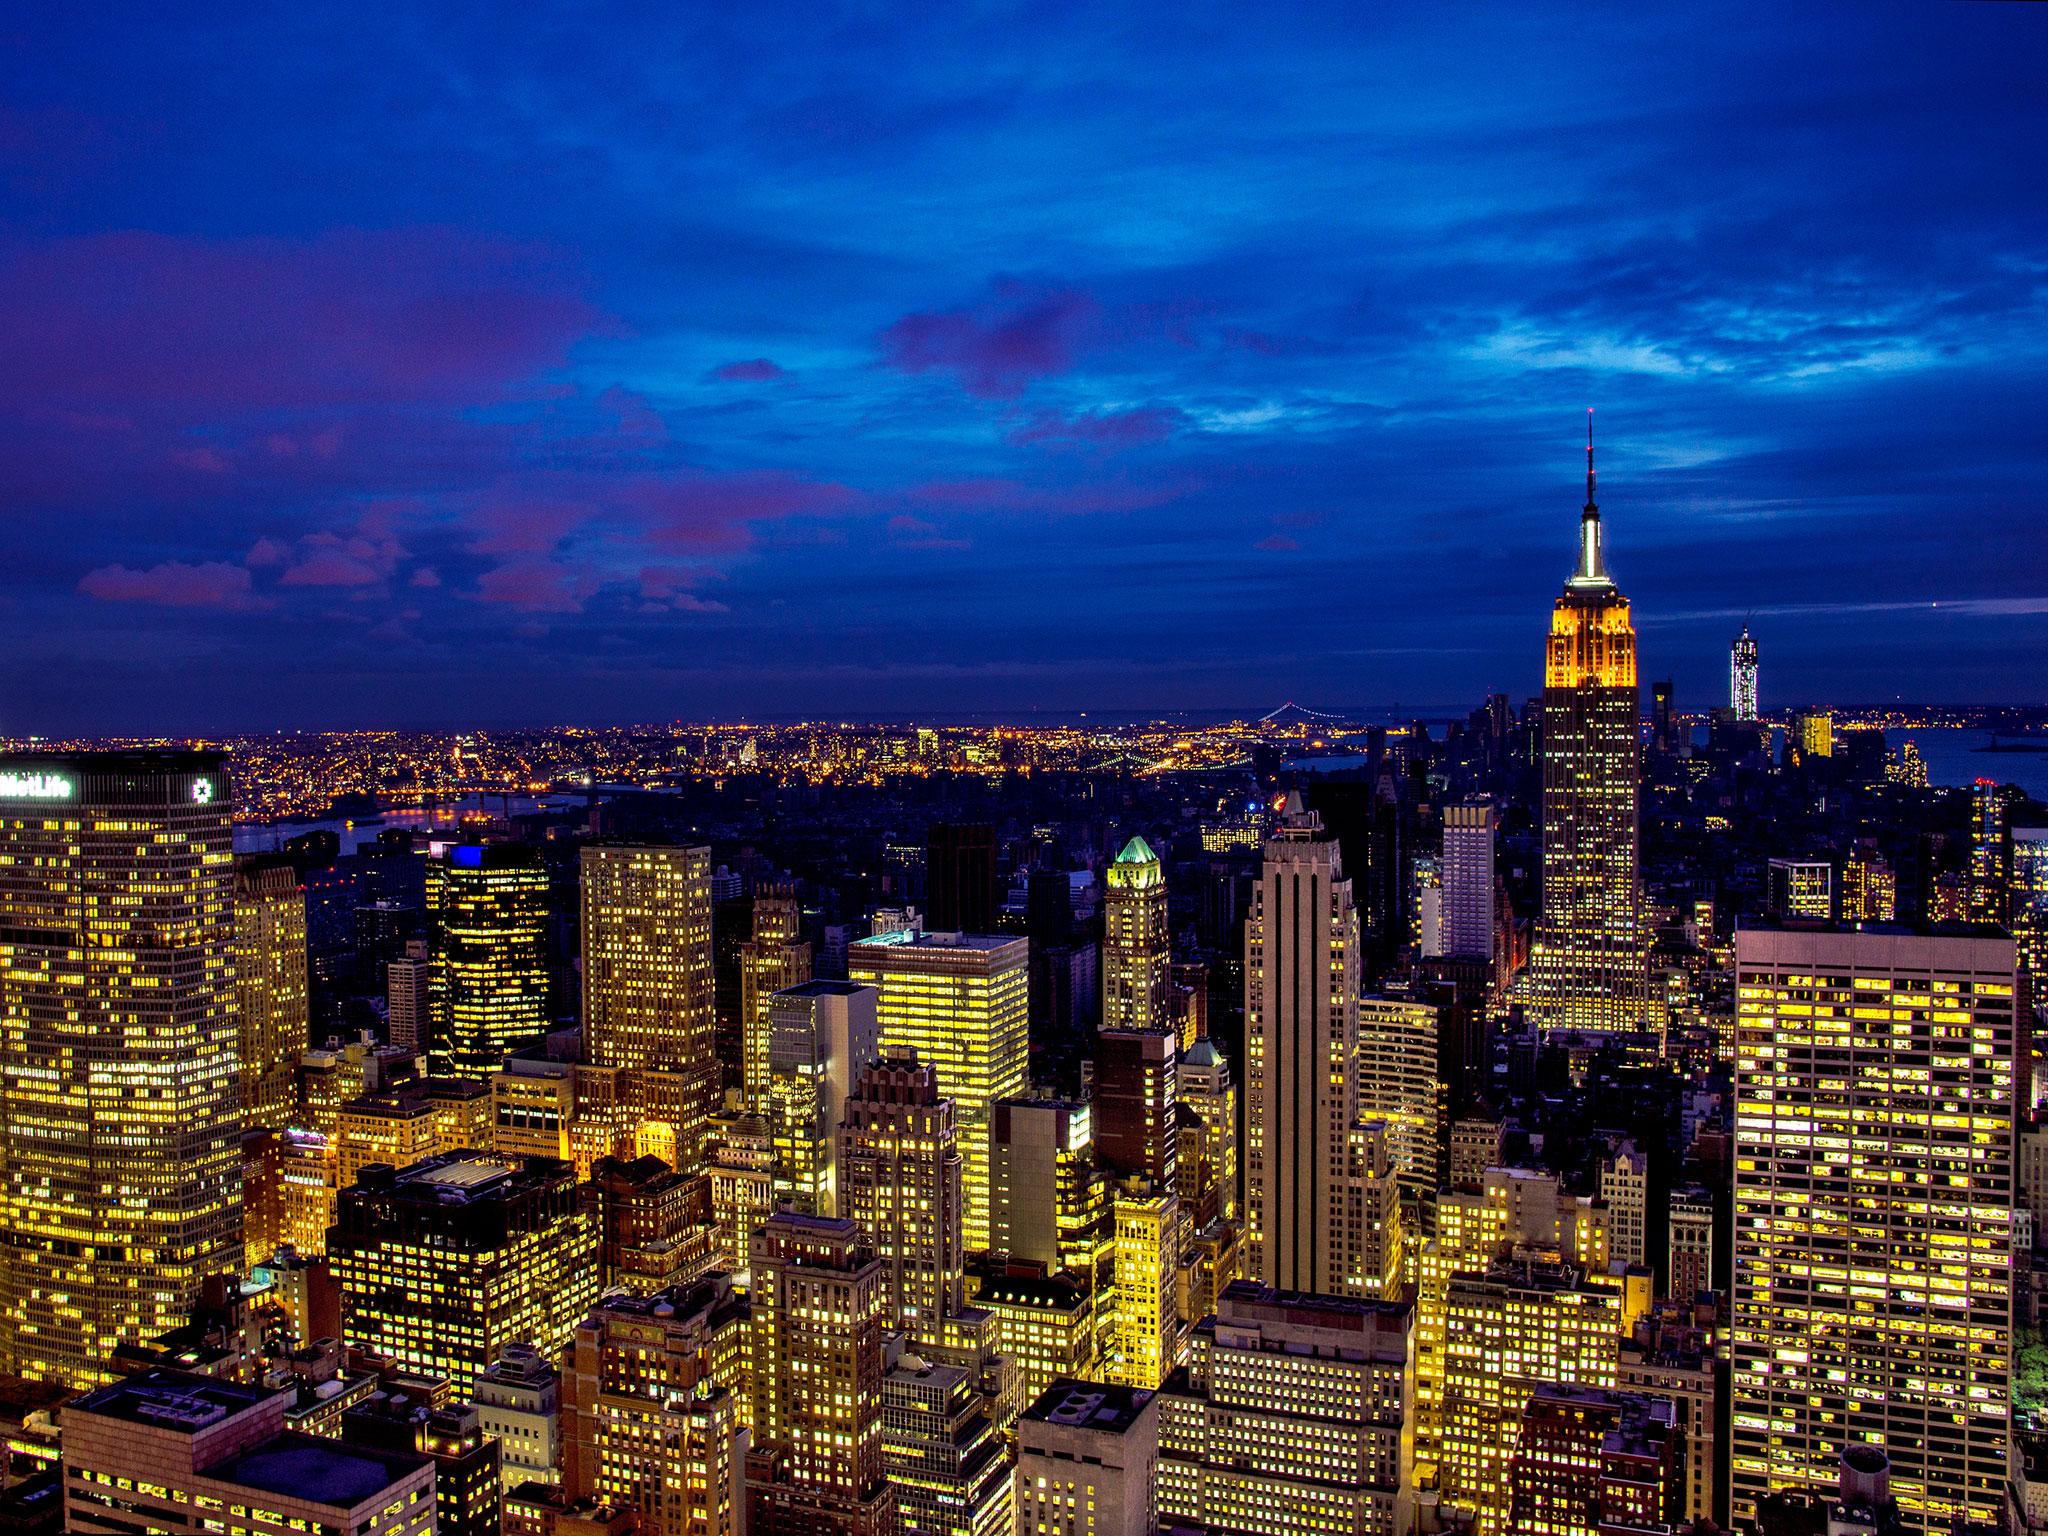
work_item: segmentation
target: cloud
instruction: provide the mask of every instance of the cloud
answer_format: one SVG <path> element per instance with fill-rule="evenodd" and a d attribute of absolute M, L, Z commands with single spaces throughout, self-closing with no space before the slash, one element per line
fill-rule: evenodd
<path fill-rule="evenodd" d="M 578 614 L 599 584 L 592 575 L 558 561 L 542 559 L 516 561 L 487 571 L 478 578 L 477 597 L 484 602 L 505 605 L 523 613 Z"/>
<path fill-rule="evenodd" d="M 278 580 L 283 587 L 367 587 L 382 583 L 392 575 L 407 551 L 389 534 L 374 536 L 360 532 L 349 536 L 326 531 L 309 534 L 299 541 L 296 562 L 286 568 Z"/>
<path fill-rule="evenodd" d="M 1043 444 L 1057 446 L 1080 446 L 1112 451 L 1168 441 L 1182 417 L 1180 412 L 1169 407 L 1149 406 L 1120 411 L 1086 412 L 1066 417 L 1054 412 L 1040 412 L 1009 434 L 1007 440 L 1014 445 Z"/>
<path fill-rule="evenodd" d="M 115 402 L 200 422 L 223 410 L 460 399 L 495 390 L 565 360 L 572 342 L 606 323 L 569 288 L 570 279 L 543 249 L 439 227 L 337 231 L 306 239 L 215 239 L 140 231 L 109 232 L 14 247 L 0 262 L 0 397 L 37 405 Z M 332 451 L 318 433 L 305 443 L 281 431 L 266 439 L 273 453 Z"/>
<path fill-rule="evenodd" d="M 720 613 L 729 611 L 726 604 L 700 595 L 692 589 L 716 575 L 706 567 L 660 565 L 643 567 L 638 575 L 642 601 L 653 607 L 689 612 Z"/>
<path fill-rule="evenodd" d="M 102 601 L 143 603 L 169 607 L 218 609 L 235 612 L 255 611 L 272 605 L 254 593 L 249 569 L 224 562 L 185 563 L 164 562 L 142 570 L 118 564 L 103 566 L 87 572 L 78 583 L 79 590 Z"/>
<path fill-rule="evenodd" d="M 766 357 L 730 361 L 711 369 L 708 378 L 717 382 L 770 382 L 780 380 L 788 376 L 787 370 Z"/>
<path fill-rule="evenodd" d="M 1289 536 L 1274 534 L 1258 541 L 1254 547 L 1262 551 L 1278 553 L 1283 552 L 1292 552 L 1300 550 L 1301 546 L 1299 541 Z"/>
<path fill-rule="evenodd" d="M 442 583 L 438 573 L 432 566 L 422 566 L 414 570 L 409 581 L 410 586 L 417 589 L 425 589 L 438 588 Z"/>
<path fill-rule="evenodd" d="M 905 373 L 944 372 L 952 374 L 969 394 L 989 398 L 1013 398 L 1032 382 L 1070 370 L 1086 330 L 1099 311 L 1091 296 L 1077 288 L 1033 286 L 1013 280 L 998 281 L 989 301 L 974 308 L 906 314 L 884 330 L 878 340 L 885 365 Z"/>
<path fill-rule="evenodd" d="M 245 564 L 253 568 L 281 566 L 290 559 L 290 548 L 286 543 L 266 535 L 257 539 L 245 556 Z"/>
<path fill-rule="evenodd" d="M 765 471 L 725 475 L 687 474 L 664 480 L 641 482 L 622 491 L 620 499 L 655 545 L 706 550 L 741 549 L 751 542 L 750 524 L 826 514 L 851 509 L 860 499 L 854 490 L 837 482 L 816 481 L 789 472 Z"/>

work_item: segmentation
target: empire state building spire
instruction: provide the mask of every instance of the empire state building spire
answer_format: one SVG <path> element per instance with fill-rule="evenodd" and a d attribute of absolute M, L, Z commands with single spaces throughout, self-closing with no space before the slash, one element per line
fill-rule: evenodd
<path fill-rule="evenodd" d="M 1600 521 L 1596 498 L 1593 435 L 1593 410 L 1589 408 L 1587 414 L 1587 493 L 1582 515 L 1578 566 L 1567 584 L 1573 588 L 1605 588 L 1614 585 L 1604 566 Z"/>

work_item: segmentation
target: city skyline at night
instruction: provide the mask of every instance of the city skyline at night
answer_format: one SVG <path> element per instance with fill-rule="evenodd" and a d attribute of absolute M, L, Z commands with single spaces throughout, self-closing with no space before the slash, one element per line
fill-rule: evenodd
<path fill-rule="evenodd" d="M 1328 7 L 751 6 L 126 6 L 10 15 L 0 44 L 0 1044 L 0 1536 L 2048 1536 L 2048 311 L 2048 5 Z"/>

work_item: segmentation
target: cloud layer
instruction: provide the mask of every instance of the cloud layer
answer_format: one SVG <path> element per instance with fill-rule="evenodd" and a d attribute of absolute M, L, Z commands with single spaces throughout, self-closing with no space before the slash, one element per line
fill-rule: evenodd
<path fill-rule="evenodd" d="M 193 17 L 55 10 L 18 26 L 0 80 L 0 582 L 21 640 L 0 699 L 0 728 L 44 732 L 858 711 L 894 714 L 1462 700 L 1537 686 L 1543 616 L 1571 555 L 1582 408 L 1597 403 L 1611 560 L 1643 619 L 1645 666 L 1697 705 L 1718 695 L 1731 619 L 1756 614 L 1778 699 L 2039 699 L 2048 627 L 2048 447 L 2038 402 L 2048 394 L 2048 36 L 2024 7 L 1869 7 L 1755 25 L 1742 8 L 1270 16 L 1255 28 L 1163 7 L 1111 6 L 1059 27 L 976 9 L 894 27 L 855 7 L 643 13 L 544 5 L 516 32 L 427 6 L 370 33 L 345 6 Z"/>

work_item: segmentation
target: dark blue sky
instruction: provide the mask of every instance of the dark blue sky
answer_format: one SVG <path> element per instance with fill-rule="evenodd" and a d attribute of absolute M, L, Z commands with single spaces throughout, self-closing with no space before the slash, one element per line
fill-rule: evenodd
<path fill-rule="evenodd" d="M 1722 697 L 1727 639 L 1748 612 L 1763 643 L 1766 702 L 2048 698 L 2048 7 L 2023 5 L 924 8 L 346 5 L 259 7 L 16 7 L 0 24 L 0 573 L 10 624 L 0 731 L 165 730 L 366 723 L 521 723 L 825 711 L 911 713 L 1460 700 L 1537 686 L 1546 610 L 1572 560 L 1585 406 L 1597 404 L 1611 566 L 1636 604 L 1647 676 L 1675 673 L 1684 705 Z"/>

